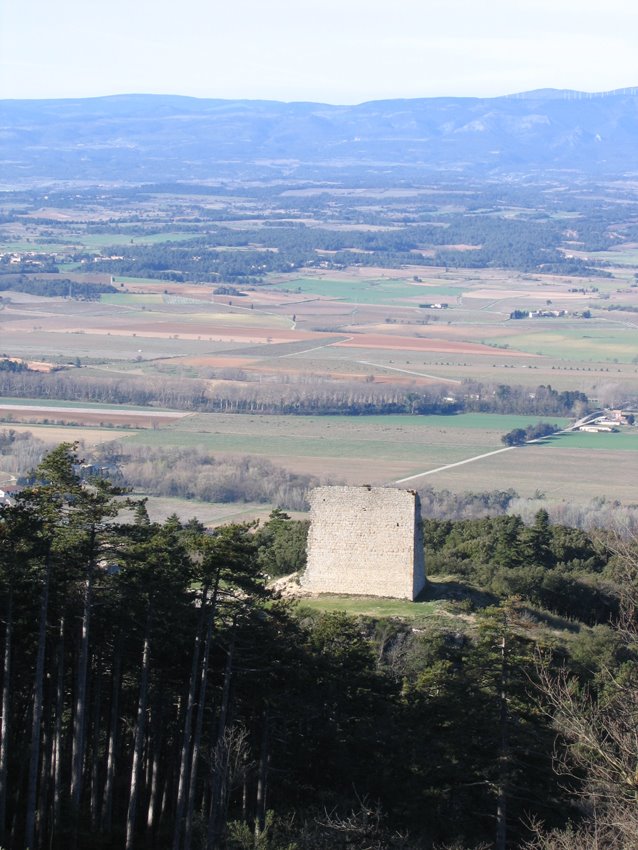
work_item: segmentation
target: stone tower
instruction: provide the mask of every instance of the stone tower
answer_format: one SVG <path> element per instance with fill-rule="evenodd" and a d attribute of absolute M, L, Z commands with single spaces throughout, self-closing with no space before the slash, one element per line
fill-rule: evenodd
<path fill-rule="evenodd" d="M 371 487 L 328 486 L 315 488 L 310 494 L 311 522 L 309 533 L 307 566 L 301 582 L 308 591 L 414 599 L 425 585 L 425 574 L 419 497 L 414 491 L 393 488 Z"/>

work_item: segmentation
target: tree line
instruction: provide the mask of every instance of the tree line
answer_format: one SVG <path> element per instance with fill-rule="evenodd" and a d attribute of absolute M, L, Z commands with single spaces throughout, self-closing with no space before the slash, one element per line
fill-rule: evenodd
<path fill-rule="evenodd" d="M 0 283 L 0 289 L 7 291 L 14 291 L 44 297 L 61 297 L 91 301 L 99 301 L 101 295 L 117 293 L 116 287 L 106 284 L 78 282 L 67 278 L 39 278 L 35 276 L 22 274 L 15 277 L 4 274 Z"/>
<path fill-rule="evenodd" d="M 542 422 L 527 425 L 525 428 L 515 428 L 501 437 L 501 442 L 510 447 L 523 445 L 527 442 L 544 438 L 556 433 L 560 430 L 559 425 Z"/>
<path fill-rule="evenodd" d="M 557 391 L 549 385 L 541 385 L 533 389 L 524 386 L 481 383 L 466 380 L 451 396 L 449 386 L 441 385 L 426 388 L 392 383 L 376 384 L 370 380 L 346 381 L 319 378 L 299 383 L 284 380 L 274 383 L 251 380 L 249 374 L 232 372 L 234 380 L 226 385 L 221 380 L 212 391 L 205 380 L 188 378 L 121 376 L 113 377 L 76 370 L 51 373 L 9 368 L 0 370 L 0 395 L 16 397 L 156 406 L 203 412 L 254 413 L 281 415 L 377 415 L 390 414 L 453 415 L 465 412 L 516 414 L 535 416 L 582 416 L 590 407 L 588 396 L 579 391 Z"/>

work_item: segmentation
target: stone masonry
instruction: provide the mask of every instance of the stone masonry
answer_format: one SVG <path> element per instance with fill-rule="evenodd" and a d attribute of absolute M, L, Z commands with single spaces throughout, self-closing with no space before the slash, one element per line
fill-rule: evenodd
<path fill-rule="evenodd" d="M 425 585 L 425 575 L 419 498 L 415 492 L 393 488 L 371 487 L 327 486 L 315 488 L 310 494 L 311 522 L 309 533 L 307 566 L 301 582 L 303 588 L 309 591 L 414 599 Z"/>

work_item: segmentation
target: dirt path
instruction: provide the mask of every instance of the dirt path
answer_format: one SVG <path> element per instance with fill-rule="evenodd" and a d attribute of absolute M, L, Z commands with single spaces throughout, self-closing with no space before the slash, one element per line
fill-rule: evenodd
<path fill-rule="evenodd" d="M 329 347 L 336 345 L 340 340 L 328 343 L 299 351 L 281 355 L 276 359 L 282 359 L 290 357 L 298 356 L 307 353 L 312 352 Z M 348 340 L 352 339 L 352 337 L 347 337 Z"/>
<path fill-rule="evenodd" d="M 404 369 L 383 364 L 378 364 L 368 361 L 357 360 L 353 362 L 374 367 L 421 377 L 424 377 L 445 383 L 462 384 L 461 380 L 445 378 L 436 375 Z"/>
<path fill-rule="evenodd" d="M 518 447 L 510 446 L 479 455 L 423 472 L 404 478 L 389 483 L 402 484 L 423 477 L 466 464 L 485 458 L 505 452 L 511 451 Z"/>
<path fill-rule="evenodd" d="M 504 448 L 498 449 L 439 467 L 419 473 L 397 480 L 387 483 L 396 484 L 403 484 L 414 480 L 423 477 L 480 460 L 489 457 L 529 445 L 540 443 L 549 438 L 564 433 L 568 433 L 577 430 L 581 426 L 601 415 L 604 411 L 598 410 L 583 417 L 576 422 L 569 426 L 544 437 L 539 438 L 526 441 L 520 446 L 508 446 Z"/>

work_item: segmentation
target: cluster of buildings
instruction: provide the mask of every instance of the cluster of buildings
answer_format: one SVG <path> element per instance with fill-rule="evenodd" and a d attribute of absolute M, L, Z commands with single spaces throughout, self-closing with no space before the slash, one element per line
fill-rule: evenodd
<path fill-rule="evenodd" d="M 631 426 L 635 424 L 636 419 L 636 415 L 629 410 L 617 409 L 607 411 L 603 414 L 589 422 L 580 426 L 578 430 L 583 432 L 594 433 L 609 433 L 618 432 L 621 426 Z"/>

